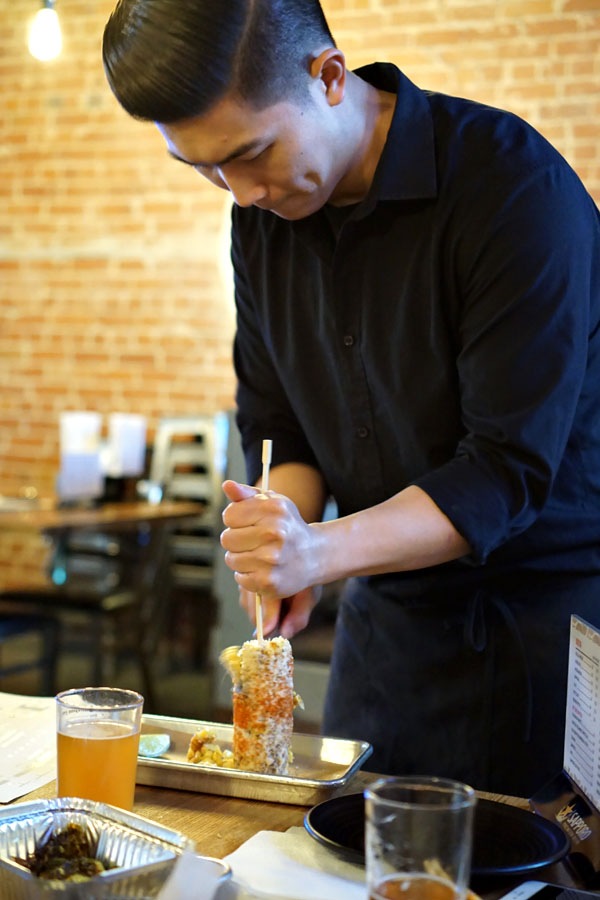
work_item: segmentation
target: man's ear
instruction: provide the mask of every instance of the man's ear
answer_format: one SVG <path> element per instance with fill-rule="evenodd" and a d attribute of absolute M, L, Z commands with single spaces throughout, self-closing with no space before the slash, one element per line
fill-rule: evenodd
<path fill-rule="evenodd" d="M 319 81 L 330 106 L 335 106 L 342 102 L 345 93 L 346 73 L 345 58 L 343 53 L 335 47 L 330 47 L 320 53 L 318 57 L 313 59 L 310 66 L 310 76 Z"/>

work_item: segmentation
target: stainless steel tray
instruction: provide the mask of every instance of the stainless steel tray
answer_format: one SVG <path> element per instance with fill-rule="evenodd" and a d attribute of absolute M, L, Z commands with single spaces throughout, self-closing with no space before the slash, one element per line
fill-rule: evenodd
<path fill-rule="evenodd" d="M 142 718 L 142 733 L 167 733 L 171 739 L 170 749 L 160 758 L 138 757 L 137 783 L 141 784 L 251 799 L 310 806 L 330 797 L 342 790 L 372 752 L 372 746 L 366 742 L 295 733 L 292 737 L 293 763 L 287 776 L 268 775 L 187 762 L 187 752 L 192 735 L 203 728 L 214 730 L 216 741 L 225 749 L 231 749 L 234 726 L 226 724 L 145 714 Z"/>

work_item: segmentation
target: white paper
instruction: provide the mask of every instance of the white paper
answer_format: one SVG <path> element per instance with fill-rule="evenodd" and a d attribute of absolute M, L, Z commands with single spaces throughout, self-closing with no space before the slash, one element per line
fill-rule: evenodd
<path fill-rule="evenodd" d="M 563 767 L 591 802 L 600 810 L 600 633 L 595 628 L 576 616 L 572 616 L 571 621 L 565 737 Z"/>
<path fill-rule="evenodd" d="M 0 803 L 8 803 L 48 783 L 56 777 L 56 724 L 55 701 L 53 697 L 33 697 L 0 692 Z"/>
<path fill-rule="evenodd" d="M 365 874 L 362 866 L 347 861 L 320 844 L 301 827 L 291 827 L 286 833 L 263 831 L 256 834 L 225 859 L 233 869 L 233 878 L 221 886 L 218 892 L 218 900 L 256 900 L 260 898 L 271 898 L 281 900 L 365 900 Z"/>

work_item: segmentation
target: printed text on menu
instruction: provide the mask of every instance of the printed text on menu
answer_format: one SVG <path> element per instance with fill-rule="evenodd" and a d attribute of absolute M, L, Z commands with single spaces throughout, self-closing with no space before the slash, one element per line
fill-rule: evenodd
<path fill-rule="evenodd" d="M 563 768 L 596 807 L 600 809 L 600 633 L 595 628 L 576 616 L 571 616 L 571 622 L 564 755 Z"/>

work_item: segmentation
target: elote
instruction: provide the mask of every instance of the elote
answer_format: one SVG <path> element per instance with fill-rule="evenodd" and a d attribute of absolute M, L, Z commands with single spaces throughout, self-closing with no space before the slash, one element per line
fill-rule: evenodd
<path fill-rule="evenodd" d="M 235 768 L 257 772 L 282 775 L 286 774 L 291 757 L 291 740 L 293 725 L 293 709 L 297 702 L 293 688 L 293 661 L 291 645 L 287 639 L 279 637 L 268 640 L 253 640 L 245 642 L 241 647 L 226 648 L 221 654 L 221 661 L 232 677 L 233 685 L 233 764 Z"/>

